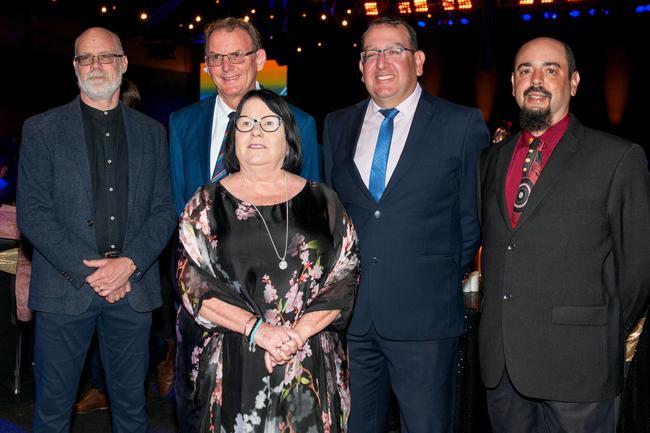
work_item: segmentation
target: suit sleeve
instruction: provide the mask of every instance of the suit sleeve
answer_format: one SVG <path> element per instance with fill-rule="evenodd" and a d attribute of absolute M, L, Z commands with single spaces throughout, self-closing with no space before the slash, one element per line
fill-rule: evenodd
<path fill-rule="evenodd" d="M 155 177 L 151 203 L 147 219 L 143 222 L 133 240 L 129 242 L 124 251 L 123 255 L 132 259 L 138 268 L 131 278 L 135 281 L 139 280 L 149 268 L 157 259 L 159 255 L 169 240 L 177 220 L 172 199 L 169 170 L 169 160 L 164 129 L 160 124 L 152 134 L 156 142 L 153 147 L 157 150 L 154 161 L 147 161 L 148 164 L 154 165 Z"/>
<path fill-rule="evenodd" d="M 319 182 L 323 181 L 322 170 L 322 164 L 321 149 L 317 139 L 317 130 L 315 121 L 312 116 L 308 116 L 300 131 L 302 146 L 302 156 L 303 156 L 301 172 L 301 176 L 309 180 Z"/>
<path fill-rule="evenodd" d="M 170 169 L 174 205 L 177 216 L 183 212 L 185 205 L 184 195 L 185 187 L 185 181 L 183 157 L 182 144 L 178 134 L 177 120 L 175 116 L 176 113 L 172 113 L 170 117 L 169 126 L 169 147 Z"/>
<path fill-rule="evenodd" d="M 482 116 L 480 110 L 473 110 L 467 122 L 463 144 L 463 154 L 461 182 L 459 191 L 460 219 L 462 239 L 461 267 L 464 272 L 469 270 L 480 243 L 480 227 L 477 206 L 477 172 L 478 160 L 481 152 L 489 143 L 489 133 Z"/>
<path fill-rule="evenodd" d="M 624 325 L 629 328 L 636 321 L 647 303 L 650 293 L 650 177 L 644 152 L 638 145 L 633 145 L 622 158 L 615 171 L 608 198 L 608 207 L 618 288 L 620 294 Z"/>
<path fill-rule="evenodd" d="M 83 264 L 82 260 L 100 258 L 95 246 L 87 244 L 65 225 L 59 217 L 57 210 L 65 207 L 65 203 L 55 203 L 53 195 L 54 173 L 53 155 L 54 150 L 49 148 L 45 138 L 46 134 L 37 122 L 27 120 L 23 126 L 22 141 L 20 152 L 17 193 L 17 218 L 20 229 L 37 251 L 65 278 L 78 289 L 82 287 L 86 277 L 95 270 Z"/>

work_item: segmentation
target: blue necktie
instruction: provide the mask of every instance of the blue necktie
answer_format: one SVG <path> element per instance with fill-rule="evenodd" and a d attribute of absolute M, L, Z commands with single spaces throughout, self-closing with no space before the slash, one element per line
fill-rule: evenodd
<path fill-rule="evenodd" d="M 228 114 L 229 120 L 227 124 L 226 128 L 217 160 L 215 164 L 210 182 L 216 182 L 229 174 L 225 166 L 224 155 L 226 141 L 231 134 L 234 124 L 234 116 L 235 112 L 234 111 Z"/>
<path fill-rule="evenodd" d="M 378 203 L 385 188 L 387 162 L 391 144 L 394 124 L 393 119 L 400 112 L 395 108 L 378 110 L 385 117 L 381 124 L 373 158 L 369 182 L 369 191 Z"/>

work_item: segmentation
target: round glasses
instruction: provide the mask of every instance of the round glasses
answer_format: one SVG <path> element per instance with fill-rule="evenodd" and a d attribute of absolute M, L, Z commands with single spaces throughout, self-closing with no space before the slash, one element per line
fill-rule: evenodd
<path fill-rule="evenodd" d="M 88 66 L 92 64 L 96 57 L 100 64 L 110 64 L 114 62 L 116 58 L 120 58 L 124 57 L 124 54 L 105 53 L 96 55 L 85 54 L 74 57 L 74 61 L 79 65 L 84 66 Z"/>
<path fill-rule="evenodd" d="M 235 121 L 235 126 L 238 131 L 243 132 L 249 132 L 253 130 L 258 123 L 262 131 L 269 132 L 274 132 L 278 130 L 282 122 L 281 116 L 275 115 L 267 115 L 260 119 L 256 119 L 246 116 L 242 116 L 238 117 Z"/>
<path fill-rule="evenodd" d="M 205 58 L 206 64 L 211 67 L 221 66 L 226 58 L 228 59 L 231 64 L 239 64 L 244 62 L 246 57 L 252 54 L 257 52 L 257 50 L 251 50 L 253 51 L 246 52 L 238 51 L 227 54 L 223 54 L 215 53 L 206 55 Z"/>

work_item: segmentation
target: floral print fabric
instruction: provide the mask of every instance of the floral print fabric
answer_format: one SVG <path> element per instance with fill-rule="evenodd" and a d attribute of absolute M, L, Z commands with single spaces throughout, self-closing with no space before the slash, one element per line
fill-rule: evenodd
<path fill-rule="evenodd" d="M 289 201 L 289 242 L 286 259 L 288 267 L 282 270 L 261 219 L 251 204 L 239 200 L 217 183 L 201 187 L 187 205 L 180 222 L 179 233 L 182 249 L 178 265 L 178 285 L 183 305 L 201 328 L 185 325 L 179 334 L 198 332 L 198 336 L 185 339 L 183 350 L 188 351 L 188 363 L 185 367 L 182 393 L 184 405 L 192 405 L 181 412 L 189 414 L 186 431 L 225 433 L 266 432 L 298 433 L 345 432 L 350 405 L 347 354 L 342 336 L 351 312 L 358 280 L 358 252 L 356 235 L 350 219 L 333 192 L 323 185 L 308 182 L 302 190 Z M 288 364 L 278 366 L 270 376 L 264 366 L 264 351 L 259 348 L 254 352 L 248 351 L 248 343 L 241 334 L 217 326 L 200 315 L 202 302 L 214 297 L 260 316 L 269 324 L 291 327 L 303 316 L 311 311 L 342 310 L 337 319 L 321 332 L 311 337 Z M 280 253 L 284 251 L 286 223 L 286 202 L 269 206 L 258 206 Z"/>

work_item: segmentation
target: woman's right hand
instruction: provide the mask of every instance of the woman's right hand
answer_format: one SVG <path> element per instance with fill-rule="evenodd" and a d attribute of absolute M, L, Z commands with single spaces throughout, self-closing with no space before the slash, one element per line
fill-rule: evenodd
<path fill-rule="evenodd" d="M 293 356 L 305 343 L 304 338 L 294 330 L 283 326 L 271 325 L 263 323 L 256 332 L 254 339 L 254 343 L 266 351 L 275 365 L 279 365 L 284 364 L 290 360 Z M 270 367 L 267 364 L 267 369 Z"/>

